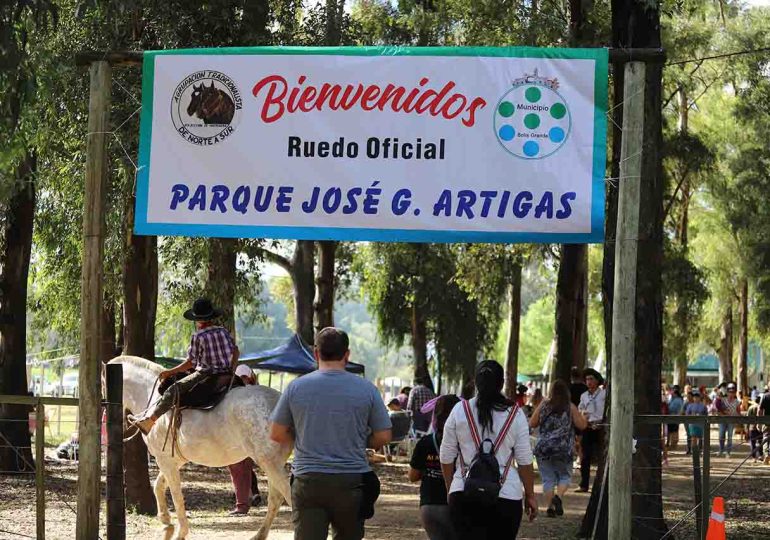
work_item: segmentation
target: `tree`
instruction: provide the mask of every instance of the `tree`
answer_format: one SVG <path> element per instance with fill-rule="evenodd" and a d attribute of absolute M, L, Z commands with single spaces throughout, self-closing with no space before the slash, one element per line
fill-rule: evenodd
<path fill-rule="evenodd" d="M 415 376 L 429 376 L 428 343 L 433 342 L 442 373 L 451 381 L 462 381 L 466 391 L 472 392 L 473 372 L 479 352 L 492 347 L 496 333 L 495 316 L 499 322 L 499 310 L 495 313 L 487 311 L 460 286 L 457 279 L 458 247 L 442 244 L 391 244 L 371 243 L 356 254 L 355 270 L 359 275 L 368 300 L 368 308 L 377 320 L 378 333 L 385 345 L 399 348 L 408 337 L 413 351 Z"/>
<path fill-rule="evenodd" d="M 0 394 L 27 395 L 26 354 L 27 327 L 26 304 L 35 207 L 37 193 L 36 176 L 38 161 L 35 139 L 35 121 L 29 110 L 29 103 L 34 100 L 35 86 L 34 69 L 30 61 L 34 39 L 57 21 L 56 7 L 46 0 L 36 1 L 20 0 L 0 5 L 0 46 L 4 67 L 0 72 L 0 133 L 9 144 L 0 163 L 0 293 Z M 0 408 L 0 434 L 6 442 L 0 450 L 0 471 L 23 471 L 31 463 L 30 438 L 26 423 L 27 407 L 2 404 Z"/>
<path fill-rule="evenodd" d="M 461 249 L 458 264 L 457 280 L 461 287 L 486 315 L 486 319 L 491 327 L 486 331 L 495 336 L 500 325 L 502 312 L 507 311 L 508 320 L 504 362 L 505 370 L 505 394 L 512 399 L 516 393 L 519 359 L 522 283 L 522 268 L 533 250 L 527 246 L 494 244 L 490 245 L 478 244 L 471 244 Z M 500 306 L 507 299 L 507 310 L 502 310 Z"/>

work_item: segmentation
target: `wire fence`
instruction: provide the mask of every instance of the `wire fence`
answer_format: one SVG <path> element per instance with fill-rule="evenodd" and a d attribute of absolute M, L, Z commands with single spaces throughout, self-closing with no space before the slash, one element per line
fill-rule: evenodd
<path fill-rule="evenodd" d="M 635 536 L 641 539 L 706 538 L 713 497 L 722 496 L 726 500 L 728 529 L 734 538 L 751 538 L 757 536 L 750 533 L 752 520 L 761 521 L 765 519 L 761 512 L 751 513 L 757 498 L 753 496 L 770 482 L 770 468 L 764 465 L 764 458 L 770 455 L 770 417 L 752 417 L 644 415 L 635 417 L 635 444 L 634 475 L 646 475 L 641 485 L 652 486 L 651 492 L 633 491 L 634 508 L 644 510 L 633 515 Z M 770 503 L 770 495 L 763 495 Z"/>
<path fill-rule="evenodd" d="M 78 400 L 73 398 L 18 396 L 0 396 L 0 403 L 6 412 L 12 407 L 25 408 L 28 412 L 26 418 L 13 417 L 7 413 L 0 419 L 0 453 L 7 458 L 0 466 L 0 492 L 4 495 L 0 499 L 0 539 L 22 538 L 51 539 L 75 538 L 78 466 Z M 21 438 L 25 438 L 25 430 L 29 435 L 29 444 L 13 444 Z M 102 428 L 102 450 L 106 450 L 106 432 Z M 102 480 L 106 479 L 102 471 Z"/>

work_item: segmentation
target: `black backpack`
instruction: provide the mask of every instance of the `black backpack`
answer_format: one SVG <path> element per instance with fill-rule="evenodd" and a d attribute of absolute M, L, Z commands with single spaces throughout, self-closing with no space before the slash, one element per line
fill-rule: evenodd
<path fill-rule="evenodd" d="M 466 469 L 460 452 L 460 458 L 464 481 L 464 492 L 466 499 L 470 502 L 485 506 L 493 506 L 498 499 L 500 490 L 506 479 L 512 463 L 514 453 L 513 448 L 501 476 L 499 464 L 495 454 L 499 449 L 511 426 L 518 410 L 518 406 L 513 406 L 499 434 L 494 442 L 487 437 L 482 441 L 468 401 L 463 401 L 463 406 L 471 434 L 476 447 L 477 454 Z"/>

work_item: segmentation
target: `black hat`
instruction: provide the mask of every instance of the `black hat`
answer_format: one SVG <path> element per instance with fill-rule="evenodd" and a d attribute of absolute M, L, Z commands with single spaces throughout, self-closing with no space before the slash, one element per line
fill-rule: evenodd
<path fill-rule="evenodd" d="M 601 374 L 596 370 L 592 368 L 586 368 L 583 372 L 583 376 L 586 377 L 591 376 L 597 380 L 599 384 L 603 384 L 604 380 Z"/>
<path fill-rule="evenodd" d="M 192 308 L 185 311 L 184 316 L 185 319 L 193 321 L 209 321 L 221 317 L 223 313 L 222 309 L 214 308 L 210 300 L 205 298 L 198 298 L 193 304 Z"/>

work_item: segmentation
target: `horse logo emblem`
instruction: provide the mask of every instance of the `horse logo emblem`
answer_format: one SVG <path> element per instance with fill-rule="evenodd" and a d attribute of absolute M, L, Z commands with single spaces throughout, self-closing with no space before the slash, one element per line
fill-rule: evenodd
<path fill-rule="evenodd" d="M 238 123 L 243 104 L 239 89 L 232 79 L 222 72 L 210 70 L 201 70 L 186 77 L 176 88 L 172 97 L 171 110 L 172 121 L 177 132 L 190 143 L 201 146 L 212 146 L 224 141 L 234 133 Z"/>
<path fill-rule="evenodd" d="M 522 77 L 512 81 L 511 87 L 502 97 L 495 108 L 494 129 L 498 141 L 505 151 L 519 158 L 530 160 L 543 159 L 557 152 L 567 142 L 571 129 L 571 116 L 567 103 L 558 91 L 559 83 L 556 78 L 550 79 L 539 75 L 536 69 L 533 74 L 526 74 Z"/>

